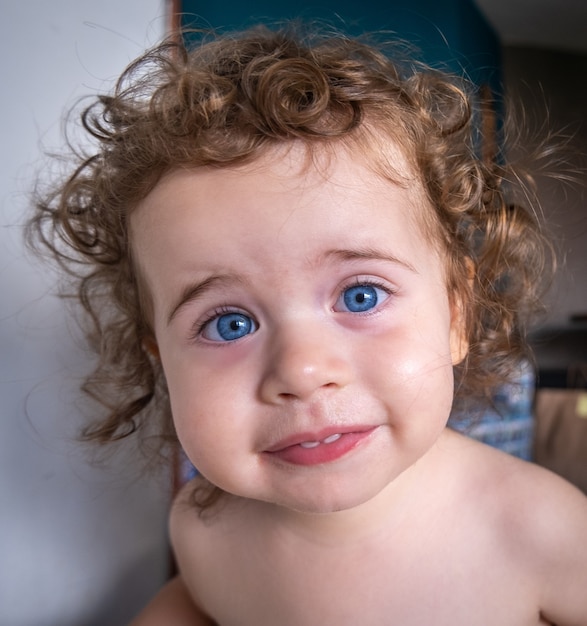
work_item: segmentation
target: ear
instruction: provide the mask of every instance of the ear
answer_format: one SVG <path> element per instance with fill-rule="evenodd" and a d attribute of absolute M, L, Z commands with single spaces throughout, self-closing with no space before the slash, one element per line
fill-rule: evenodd
<path fill-rule="evenodd" d="M 466 307 L 463 295 L 454 291 L 450 297 L 451 314 L 450 333 L 449 337 L 451 356 L 453 367 L 459 364 L 466 358 L 469 348 L 469 343 Z"/>
<path fill-rule="evenodd" d="M 149 353 L 149 355 L 158 360 L 160 359 L 160 354 L 158 346 L 156 341 L 154 337 L 150 336 L 143 340 L 142 345 L 144 350 Z"/>
<path fill-rule="evenodd" d="M 475 276 L 475 265 L 472 259 L 468 256 L 464 259 L 466 278 L 466 283 L 459 288 L 455 285 L 449 294 L 451 311 L 450 345 L 452 362 L 453 366 L 460 364 L 466 357 L 468 353 L 470 344 L 469 337 L 468 303 L 470 303 L 473 296 L 473 292 Z"/>
<path fill-rule="evenodd" d="M 467 355 L 469 347 L 469 343 L 465 319 L 461 305 L 453 304 L 451 313 L 450 344 L 451 357 L 453 366 L 460 364 L 464 360 Z"/>

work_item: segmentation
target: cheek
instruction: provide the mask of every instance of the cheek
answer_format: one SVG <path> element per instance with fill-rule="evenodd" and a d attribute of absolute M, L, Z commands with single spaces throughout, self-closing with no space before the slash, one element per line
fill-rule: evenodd
<path fill-rule="evenodd" d="M 442 412 L 448 413 L 452 404 L 454 388 L 453 369 L 447 332 L 443 341 L 438 341 L 438 337 L 428 337 L 408 327 L 403 333 L 396 333 L 394 337 L 381 342 L 381 349 L 371 357 L 363 360 L 370 373 L 371 384 L 380 389 L 390 404 L 405 412 L 406 417 L 416 411 L 425 413 L 432 408 L 437 408 Z M 437 327 L 437 334 L 442 334 Z"/>
<path fill-rule="evenodd" d="M 188 363 L 166 361 L 164 352 L 162 362 L 166 377 L 173 420 L 180 443 L 195 464 L 203 453 L 220 454 L 221 449 L 227 454 L 236 447 L 239 437 L 241 443 L 246 437 L 243 420 L 251 401 L 244 397 L 246 388 L 243 381 L 237 379 L 238 373 L 220 370 L 211 374 L 208 368 L 204 370 Z"/>
<path fill-rule="evenodd" d="M 206 414 L 210 399 L 210 385 L 203 385 L 199 382 L 204 379 L 199 372 L 195 371 L 180 359 L 172 357 L 162 344 L 161 349 L 161 361 L 166 382 L 173 422 L 180 442 L 187 452 L 187 441 L 192 437 L 193 433 L 199 426 L 201 430 L 205 423 L 201 416 Z"/>
<path fill-rule="evenodd" d="M 396 325 L 388 329 L 386 333 L 380 337 L 378 342 L 380 347 L 376 354 L 379 362 L 377 366 L 386 369 L 390 368 L 409 379 L 415 376 L 425 375 L 427 371 L 452 366 L 451 351 L 452 346 L 450 316 L 448 311 L 443 308 L 434 308 L 421 304 L 405 317 Z"/>

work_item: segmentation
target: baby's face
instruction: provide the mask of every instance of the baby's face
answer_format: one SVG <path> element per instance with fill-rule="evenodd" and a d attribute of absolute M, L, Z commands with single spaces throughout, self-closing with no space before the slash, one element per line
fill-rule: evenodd
<path fill-rule="evenodd" d="M 349 508 L 371 499 L 431 449 L 445 426 L 453 397 L 453 365 L 464 356 L 459 325 L 453 318 L 445 284 L 443 262 L 418 225 L 422 211 L 429 210 L 417 182 L 402 188 L 380 178 L 345 150 L 338 150 L 328 167 L 318 154 L 316 164 L 304 169 L 305 154 L 299 145 L 290 150 L 275 151 L 253 164 L 231 169 L 204 168 L 174 172 L 163 179 L 132 215 L 131 229 L 136 260 L 153 301 L 153 326 L 166 378 L 178 437 L 192 462 L 212 483 L 229 492 L 307 512 L 325 512 Z M 398 154 L 397 166 L 407 174 Z"/>

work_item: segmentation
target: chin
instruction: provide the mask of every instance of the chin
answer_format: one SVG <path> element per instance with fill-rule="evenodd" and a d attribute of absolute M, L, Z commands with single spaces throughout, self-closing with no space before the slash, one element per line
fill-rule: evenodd
<path fill-rule="evenodd" d="M 364 484 L 352 485 L 346 481 L 342 486 L 324 485 L 318 485 L 309 480 L 301 488 L 294 491 L 282 491 L 277 498 L 268 498 L 267 501 L 276 505 L 299 513 L 315 515 L 325 515 L 350 510 L 360 506 L 376 498 L 390 482 L 386 481 L 379 485 L 364 486 Z"/>

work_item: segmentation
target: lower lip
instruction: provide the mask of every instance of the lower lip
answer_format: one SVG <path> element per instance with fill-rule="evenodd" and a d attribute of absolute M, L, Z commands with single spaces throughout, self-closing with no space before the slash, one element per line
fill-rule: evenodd
<path fill-rule="evenodd" d="M 271 456 L 289 464 L 304 466 L 309 466 L 329 463 L 337 460 L 344 456 L 369 437 L 374 432 L 375 427 L 364 431 L 344 433 L 339 439 L 331 443 L 321 443 L 317 446 L 312 448 L 305 448 L 300 445 L 294 445 L 275 451 L 265 453 Z"/>

